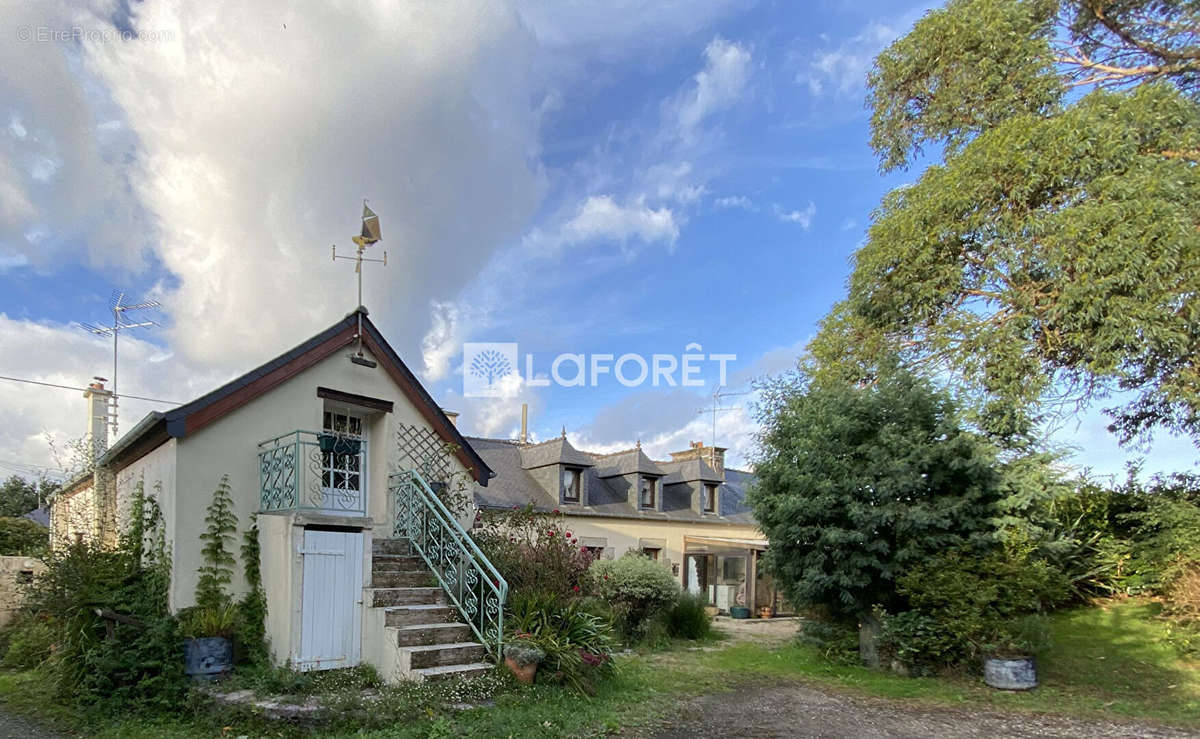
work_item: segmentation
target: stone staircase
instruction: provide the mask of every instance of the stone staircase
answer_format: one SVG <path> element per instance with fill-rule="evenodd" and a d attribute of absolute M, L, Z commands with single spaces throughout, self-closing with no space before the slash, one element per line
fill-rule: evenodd
<path fill-rule="evenodd" d="M 458 620 L 457 609 L 447 601 L 433 574 L 407 540 L 377 540 L 373 542 L 370 588 L 365 593 L 364 604 L 382 616 L 383 636 L 388 649 L 395 648 L 396 670 L 408 679 L 431 680 L 479 675 L 492 669 L 484 646 L 476 641 L 471 628 Z"/>

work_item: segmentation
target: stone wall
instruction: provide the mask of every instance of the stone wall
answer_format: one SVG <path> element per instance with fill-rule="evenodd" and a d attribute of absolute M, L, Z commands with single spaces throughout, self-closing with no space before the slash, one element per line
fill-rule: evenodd
<path fill-rule="evenodd" d="M 10 624 L 24 599 L 24 588 L 34 577 L 45 570 L 45 566 L 39 559 L 21 556 L 0 556 L 0 627 Z"/>

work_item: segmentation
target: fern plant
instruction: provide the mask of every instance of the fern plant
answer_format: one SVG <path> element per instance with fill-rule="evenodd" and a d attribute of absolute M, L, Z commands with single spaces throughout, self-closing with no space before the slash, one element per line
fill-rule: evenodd
<path fill-rule="evenodd" d="M 228 547 L 234 538 L 237 528 L 237 516 L 233 509 L 233 502 L 227 474 L 222 476 L 206 512 L 207 530 L 199 536 L 204 543 L 202 550 L 203 565 L 199 568 L 199 577 L 196 588 L 196 605 L 202 609 L 219 610 L 228 604 L 230 598 L 225 588 L 231 583 L 235 558 Z"/>

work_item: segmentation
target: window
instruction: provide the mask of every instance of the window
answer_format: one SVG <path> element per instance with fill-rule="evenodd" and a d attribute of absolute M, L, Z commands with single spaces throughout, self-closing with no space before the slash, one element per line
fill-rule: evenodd
<path fill-rule="evenodd" d="M 562 480 L 562 498 L 564 502 L 580 502 L 581 498 L 582 474 L 582 470 L 577 468 L 564 468 Z"/>
<path fill-rule="evenodd" d="M 716 513 L 717 491 L 717 484 L 705 483 L 703 489 L 703 513 Z"/>
<path fill-rule="evenodd" d="M 587 554 L 592 562 L 603 558 L 604 547 L 584 546 L 583 549 Z"/>
<path fill-rule="evenodd" d="M 363 479 L 365 450 L 363 418 L 343 411 L 327 410 L 323 413 L 323 432 L 347 439 L 359 440 L 360 445 L 358 453 L 341 453 L 337 451 L 321 451 L 322 464 L 321 477 L 323 495 L 319 507 L 325 510 L 354 510 L 363 508 L 363 494 L 365 487 Z"/>
<path fill-rule="evenodd" d="M 657 478 L 644 476 L 641 478 L 640 501 L 641 508 L 656 508 Z"/>
<path fill-rule="evenodd" d="M 659 561 L 661 549 L 657 548 L 652 548 L 648 547 L 641 550 L 643 555 L 654 561 Z"/>

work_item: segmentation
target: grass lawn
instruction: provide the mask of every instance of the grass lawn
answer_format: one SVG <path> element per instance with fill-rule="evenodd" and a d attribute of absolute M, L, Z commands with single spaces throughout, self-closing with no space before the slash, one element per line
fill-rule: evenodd
<path fill-rule="evenodd" d="M 579 697 L 549 685 L 498 695 L 495 707 L 462 711 L 430 710 L 413 720 L 372 732 L 358 732 L 348 725 L 341 735 L 383 739 L 391 737 L 595 736 L 647 728 L 678 710 L 679 702 L 693 696 L 724 691 L 748 683 L 794 681 L 868 695 L 970 709 L 1051 713 L 1112 718 L 1138 718 L 1200 728 L 1200 664 L 1180 659 L 1173 647 L 1163 642 L 1164 625 L 1156 620 L 1157 604 L 1129 601 L 1060 613 L 1052 618 L 1053 646 L 1038 660 L 1042 687 L 1027 693 L 1003 693 L 986 688 L 975 678 L 905 678 L 860 667 L 831 665 L 812 649 L 793 645 L 771 650 L 747 642 L 698 651 L 681 645 L 665 652 L 621 658 L 619 676 L 603 684 L 594 698 Z M 130 737 L 245 735 L 297 736 L 306 732 L 298 727 L 249 721 L 226 727 L 211 713 L 157 720 L 83 719 L 66 709 L 49 709 L 62 727 L 91 732 L 103 737 Z M 0 698 L 10 710 L 46 714 L 47 704 L 39 682 L 27 673 L 0 674 Z M 323 737 L 340 735 L 328 728 L 319 732 Z"/>

